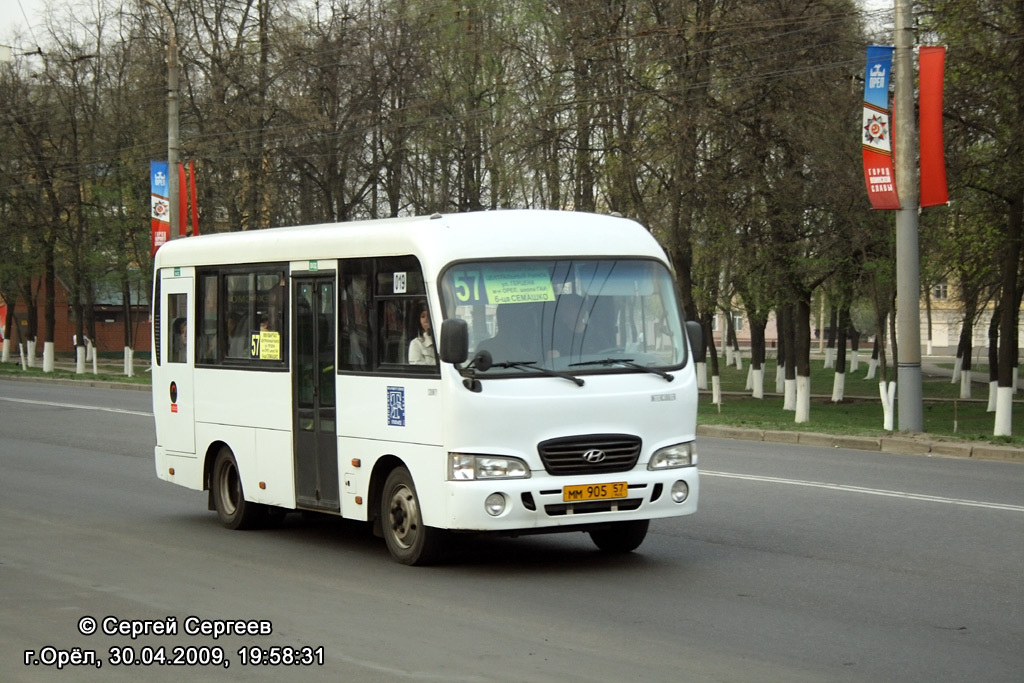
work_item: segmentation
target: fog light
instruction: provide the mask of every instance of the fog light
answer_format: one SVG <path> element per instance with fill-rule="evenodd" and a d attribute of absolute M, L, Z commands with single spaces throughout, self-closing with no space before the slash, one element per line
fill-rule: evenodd
<path fill-rule="evenodd" d="M 687 499 L 689 491 L 688 485 L 685 481 L 679 480 L 672 485 L 671 492 L 671 498 L 676 503 L 682 503 Z"/>
<path fill-rule="evenodd" d="M 495 517 L 500 515 L 505 511 L 506 501 L 504 495 L 500 493 L 492 493 L 485 499 L 485 509 L 488 514 Z"/>

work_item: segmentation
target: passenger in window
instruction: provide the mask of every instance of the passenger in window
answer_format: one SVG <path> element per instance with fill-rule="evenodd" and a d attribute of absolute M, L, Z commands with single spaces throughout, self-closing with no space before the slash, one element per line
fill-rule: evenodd
<path fill-rule="evenodd" d="M 172 345 L 172 360 L 175 362 L 186 362 L 187 358 L 187 320 L 184 318 L 179 318 L 174 321 L 172 328 L 173 332 Z"/>
<path fill-rule="evenodd" d="M 415 336 L 410 343 L 408 354 L 408 362 L 412 365 L 436 365 L 436 349 L 428 310 L 424 304 L 420 308 L 418 316 L 418 324 Z"/>

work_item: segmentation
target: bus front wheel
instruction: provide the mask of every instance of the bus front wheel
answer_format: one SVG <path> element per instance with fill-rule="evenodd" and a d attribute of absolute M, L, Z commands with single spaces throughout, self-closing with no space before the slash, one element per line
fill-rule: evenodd
<path fill-rule="evenodd" d="M 423 524 L 419 501 L 411 475 L 406 467 L 398 467 L 390 472 L 385 483 L 381 500 L 380 514 L 383 534 L 389 550 L 394 559 L 400 563 L 408 565 L 422 565 L 431 563 L 439 557 L 442 543 L 442 530 L 428 527 Z"/>
<path fill-rule="evenodd" d="M 248 529 L 259 525 L 263 518 L 265 510 L 262 505 L 245 500 L 240 475 L 236 461 L 230 449 L 223 446 L 215 460 L 211 477 L 211 486 L 215 506 L 220 520 L 224 526 L 230 529 Z"/>
<path fill-rule="evenodd" d="M 593 543 L 601 550 L 609 553 L 626 553 L 631 552 L 640 546 L 645 539 L 649 526 L 649 520 L 637 520 L 633 521 L 616 522 L 605 528 L 589 531 Z"/>

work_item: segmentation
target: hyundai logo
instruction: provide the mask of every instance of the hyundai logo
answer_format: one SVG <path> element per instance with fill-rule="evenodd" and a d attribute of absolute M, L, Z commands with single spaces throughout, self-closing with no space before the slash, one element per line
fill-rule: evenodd
<path fill-rule="evenodd" d="M 581 457 L 588 462 L 594 464 L 602 462 L 606 459 L 606 454 L 603 450 L 594 449 L 586 452 Z"/>

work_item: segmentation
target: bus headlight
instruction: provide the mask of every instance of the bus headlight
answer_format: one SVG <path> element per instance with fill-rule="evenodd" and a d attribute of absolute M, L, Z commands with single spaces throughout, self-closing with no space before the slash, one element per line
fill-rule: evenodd
<path fill-rule="evenodd" d="M 661 470 L 693 466 L 697 464 L 697 456 L 695 442 L 688 442 L 660 449 L 653 454 L 648 464 L 648 470 Z"/>
<path fill-rule="evenodd" d="M 507 456 L 490 456 L 456 453 L 449 453 L 448 479 L 452 481 L 467 480 L 484 480 L 526 478 L 530 477 L 530 471 L 523 460 Z"/>

